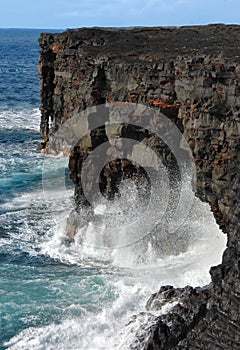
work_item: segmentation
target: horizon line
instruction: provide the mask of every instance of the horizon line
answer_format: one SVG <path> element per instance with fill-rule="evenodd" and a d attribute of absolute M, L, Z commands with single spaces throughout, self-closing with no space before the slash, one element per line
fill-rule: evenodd
<path fill-rule="evenodd" d="M 75 26 L 71 26 L 64 28 L 56 28 L 50 27 L 52 28 L 42 27 L 10 27 L 12 26 L 6 27 L 0 27 L 0 30 L 51 30 L 55 30 L 64 31 L 68 29 L 72 29 L 91 28 L 126 28 L 147 27 L 183 27 L 187 26 L 188 27 L 197 26 L 218 25 L 240 25 L 240 23 L 224 22 L 219 22 L 215 21 L 217 22 L 200 23 L 192 24 L 183 24 L 177 25 L 179 24 L 165 25 L 135 25 L 123 26 L 119 25 L 113 26 L 103 26 L 99 25 L 79 26 L 80 27 Z"/>

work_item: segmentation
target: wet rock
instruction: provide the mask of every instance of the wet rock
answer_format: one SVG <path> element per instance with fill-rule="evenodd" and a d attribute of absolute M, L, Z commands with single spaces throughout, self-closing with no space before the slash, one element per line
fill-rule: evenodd
<path fill-rule="evenodd" d="M 58 34 L 41 34 L 39 41 L 42 50 L 39 65 L 41 89 L 41 136 L 47 149 L 52 150 L 56 143 L 58 152 L 64 144 L 54 139 L 55 132 L 63 126 L 65 122 L 87 108 L 116 101 L 120 103 L 133 102 L 152 107 L 159 111 L 181 130 L 191 148 L 196 167 L 196 195 L 203 201 L 208 202 L 219 226 L 228 235 L 228 246 L 223 256 L 222 265 L 211 268 L 212 284 L 204 288 L 194 288 L 174 289 L 170 287 L 163 288 L 148 301 L 147 308 L 159 313 L 145 335 L 134 344 L 135 349 L 234 349 L 240 349 L 240 251 L 239 247 L 240 233 L 239 219 L 240 215 L 240 174 L 239 170 L 240 152 L 240 58 L 239 47 L 240 25 L 217 25 L 187 27 L 115 29 L 87 28 L 71 30 Z M 77 210 L 87 205 L 80 180 L 83 165 L 87 157 L 101 144 L 106 143 L 106 166 L 102 179 L 103 191 L 112 194 L 117 191 L 115 184 L 125 176 L 121 164 L 110 163 L 110 154 L 120 152 L 123 157 L 127 159 L 132 155 L 133 147 L 127 150 L 117 148 L 111 144 L 111 133 L 120 138 L 129 137 L 152 147 L 170 171 L 175 168 L 174 158 L 169 148 L 156 136 L 145 130 L 152 126 L 161 128 L 161 121 L 153 116 L 143 124 L 142 113 L 132 113 L 132 122 L 136 123 L 141 120 L 141 128 L 127 126 L 131 122 L 116 110 L 105 114 L 105 118 L 101 127 L 95 127 L 98 113 L 93 114 L 81 127 L 84 131 L 84 136 L 77 140 L 75 135 L 81 135 L 82 130 L 72 129 L 72 137 L 75 141 L 71 151 L 69 165 L 71 177 L 76 186 L 75 199 Z M 112 118 L 116 120 L 118 114 L 123 127 L 111 131 L 106 125 Z M 94 184 L 96 170 L 93 163 L 88 166 L 90 184 Z M 167 303 L 175 306 L 165 314 L 160 313 Z M 181 149 L 182 139 L 177 137 L 177 142 Z M 160 130 L 166 136 L 168 130 Z M 70 235 L 75 236 L 73 227 Z M 169 177 L 177 176 L 175 171 Z"/>

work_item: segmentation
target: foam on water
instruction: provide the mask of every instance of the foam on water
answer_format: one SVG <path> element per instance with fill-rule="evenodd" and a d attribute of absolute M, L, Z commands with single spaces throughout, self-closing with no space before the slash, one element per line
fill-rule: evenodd
<path fill-rule="evenodd" d="M 115 248 L 110 250 L 94 249 L 95 237 L 94 225 L 91 221 L 85 229 L 87 232 L 85 245 L 80 245 L 76 242 L 71 245 L 65 244 L 64 228 L 66 218 L 55 216 L 56 222 L 40 245 L 40 253 L 71 265 L 76 264 L 80 271 L 82 266 L 98 266 L 106 277 L 106 272 L 110 273 L 111 278 L 106 278 L 104 282 L 106 290 L 112 290 L 113 298 L 106 297 L 100 308 L 96 305 L 100 303 L 100 296 L 94 298 L 91 293 L 87 295 L 88 302 L 95 307 L 95 311 L 87 310 L 82 306 L 81 283 L 79 285 L 79 305 L 82 314 L 77 316 L 71 310 L 75 310 L 76 304 L 69 306 L 67 317 L 62 317 L 59 322 L 54 322 L 42 327 L 31 327 L 24 330 L 10 340 L 6 345 L 12 350 L 23 349 L 80 349 L 84 350 L 111 349 L 127 349 L 136 339 L 136 334 L 140 335 L 143 324 L 150 324 L 155 322 L 154 315 L 147 313 L 144 307 L 148 297 L 162 285 L 170 284 L 180 288 L 188 284 L 193 286 L 204 285 L 210 282 L 209 267 L 220 262 L 222 252 L 225 246 L 226 240 L 224 236 L 217 226 L 209 209 L 208 205 L 202 203 L 196 199 L 191 214 L 186 222 L 181 228 L 183 236 L 189 237 L 190 233 L 194 232 L 193 239 L 189 241 L 189 246 L 186 251 L 178 255 L 170 255 L 160 258 L 152 254 L 150 246 L 146 253 L 148 257 L 143 264 L 135 259 L 137 252 L 137 246 Z M 95 210 L 97 215 L 106 215 L 106 207 L 100 205 Z M 161 312 L 166 312 L 175 305 L 169 305 Z M 137 318 L 132 315 L 141 313 Z M 98 221 L 98 230 L 101 228 Z M 78 288 L 78 284 L 73 287 Z"/>
<path fill-rule="evenodd" d="M 29 218 L 17 234 L 11 233 L 11 238 L 8 242 L 9 246 L 18 246 L 32 256 L 44 256 L 68 265 L 70 270 L 72 266 L 78 266 L 78 272 L 81 276 L 81 269 L 95 267 L 102 271 L 101 280 L 93 284 L 102 286 L 95 295 L 89 290 L 92 279 L 65 280 L 68 284 L 64 284 L 64 272 L 50 282 L 47 271 L 41 277 L 41 285 L 46 278 L 48 293 L 51 293 L 54 282 L 56 288 L 55 301 L 62 312 L 51 323 L 51 316 L 45 325 L 40 326 L 34 317 L 30 321 L 29 316 L 24 318 L 25 322 L 33 326 L 28 327 L 12 338 L 5 345 L 12 349 L 82 349 L 126 349 L 133 342 L 141 324 L 145 322 L 152 322 L 147 314 L 143 314 L 127 327 L 132 315 L 144 311 L 144 306 L 151 293 L 155 291 L 162 285 L 171 284 L 177 287 L 181 287 L 187 284 L 196 285 L 203 285 L 211 281 L 208 272 L 210 266 L 220 262 L 221 254 L 225 243 L 224 236 L 217 227 L 207 205 L 200 202 L 196 199 L 193 210 L 192 215 L 182 229 L 197 233 L 191 242 L 187 251 L 177 256 L 171 255 L 160 258 L 155 256 L 151 256 L 151 248 L 146 252 L 149 256 L 146 264 L 138 263 L 134 257 L 137 253 L 136 247 L 115 248 L 110 251 L 108 256 L 101 256 L 102 250 L 91 248 L 90 253 L 84 245 L 80 246 L 76 242 L 71 245 L 65 243 L 64 230 L 66 219 L 72 207 L 72 191 L 69 190 L 68 195 L 62 198 L 54 192 L 46 194 L 44 202 L 48 210 L 43 210 L 42 214 L 49 212 L 49 216 L 45 216 L 42 220 L 33 219 L 33 227 L 29 226 Z M 12 208 L 19 207 L 14 213 L 18 218 L 18 222 L 35 211 L 39 211 L 43 198 L 42 193 L 40 192 L 26 194 L 12 202 Z M 86 228 L 88 232 L 88 239 L 93 244 L 95 235 L 93 223 L 89 222 Z M 36 236 L 36 227 L 44 224 L 48 227 L 44 235 Z M 106 208 L 101 206 L 96 209 L 96 214 L 105 216 Z M 84 293 L 81 286 L 86 290 L 87 309 L 84 302 Z M 50 303 L 48 311 L 53 312 L 54 308 Z M 67 303 L 74 295 L 71 304 Z M 30 278 L 29 287 L 33 283 Z M 43 231 L 43 226 L 38 229 Z M 67 292 L 64 296 L 64 288 Z M 53 270 L 52 274 L 58 273 Z"/>
<path fill-rule="evenodd" d="M 50 156 L 45 157 L 35 150 L 39 141 L 39 81 L 37 75 L 38 46 L 37 39 L 40 31 L 9 30 L 0 30 L 0 86 L 2 93 L 0 97 L 0 123 L 1 127 L 0 162 L 1 171 L 0 188 L 0 264 L 1 332 L 1 341 L 5 342 L 4 348 L 23 350 L 44 349 L 74 350 L 127 349 L 135 340 L 136 333 L 141 333 L 141 324 L 155 322 L 147 312 L 137 317 L 132 316 L 145 311 L 145 304 L 151 293 L 158 290 L 161 285 L 168 284 L 181 287 L 187 284 L 196 285 L 204 285 L 210 281 L 209 267 L 219 263 L 227 240 L 217 226 L 207 205 L 194 200 L 194 206 L 186 222 L 181 226 L 176 243 L 180 246 L 178 255 L 170 253 L 164 255 L 158 254 L 153 243 L 145 238 L 144 243 L 134 241 L 139 237 L 139 223 L 135 225 L 134 217 L 144 212 L 144 207 L 137 207 L 134 201 L 135 192 L 125 184 L 120 201 L 108 205 L 100 203 L 95 207 L 95 217 L 79 231 L 79 238 L 85 237 L 81 245 L 77 240 L 70 244 L 66 239 L 65 232 L 66 220 L 73 207 L 73 190 L 66 174 L 67 160 L 60 155 L 54 158 Z M 161 239 L 166 243 L 168 236 L 163 232 L 159 232 Z M 188 242 L 187 248 L 182 244 L 181 239 Z M 122 244 L 127 242 L 130 233 L 131 244 Z M 191 195 L 191 191 L 186 188 L 186 193 Z M 128 220 L 128 232 L 125 226 Z"/>
<path fill-rule="evenodd" d="M 145 311 L 145 304 L 151 293 L 157 290 L 162 285 L 171 284 L 177 287 L 182 287 L 188 284 L 195 286 L 210 283 L 209 268 L 221 261 L 222 252 L 225 248 L 226 238 L 218 228 L 207 204 L 201 203 L 198 199 L 194 199 L 193 207 L 187 219 L 178 231 L 178 239 L 174 244 L 185 245 L 181 242 L 188 242 L 187 248 L 176 255 L 170 252 L 160 255 L 148 237 L 135 241 L 139 236 L 139 223 L 133 219 L 145 208 L 137 205 L 135 189 L 128 182 L 123 186 L 120 199 L 107 205 L 99 203 L 95 208 L 95 216 L 78 233 L 79 237 L 85 237 L 80 245 L 78 238 L 71 244 L 66 240 L 65 231 L 67 218 L 74 206 L 73 199 L 73 189 L 66 179 L 67 159 L 60 155 L 56 157 L 49 156 L 45 157 L 35 151 L 35 129 L 30 126 L 30 134 L 22 141 L 17 137 L 14 147 L 5 145 L 1 161 L 5 160 L 6 171 L 5 188 L 12 188 L 12 198 L 6 190 L 0 218 L 4 234 L 0 242 L 0 255 L 3 262 L 2 273 L 9 277 L 0 284 L 4 295 L 0 298 L 5 301 L 3 322 L 8 322 L 5 346 L 11 349 L 95 349 L 126 349 L 135 341 L 135 337 L 144 322 L 149 324 L 154 321 L 148 313 L 142 314 L 129 323 L 133 316 Z M 23 120 L 19 114 L 15 132 L 21 131 Z M 168 240 L 166 233 L 159 232 L 159 239 Z M 123 244 L 128 239 L 130 234 L 130 244 Z M 126 222 L 131 230 L 126 232 Z M 16 189 L 11 184 L 17 184 Z"/>
<path fill-rule="evenodd" d="M 122 326 L 129 318 L 132 313 L 137 311 L 144 303 L 146 296 L 149 291 L 140 284 L 135 282 L 135 278 L 125 277 L 118 281 L 109 281 L 108 286 L 112 286 L 115 292 L 120 294 L 113 301 L 106 303 L 105 306 L 101 311 L 94 315 L 86 311 L 81 317 L 73 317 L 65 319 L 59 324 L 53 323 L 47 326 L 40 328 L 30 328 L 25 330 L 20 334 L 12 339 L 7 345 L 12 349 L 47 349 L 78 349 L 114 349 L 117 343 L 117 337 L 113 337 L 115 333 L 119 334 Z"/>
<path fill-rule="evenodd" d="M 18 129 L 26 131 L 29 130 L 39 131 L 40 112 L 38 108 L 31 108 L 33 109 L 25 108 L 26 109 L 20 108 L 10 108 L 12 109 L 6 108 L 2 108 L 1 110 L 0 108 L 0 113 L 1 129 L 10 130 L 14 130 L 16 133 Z"/>

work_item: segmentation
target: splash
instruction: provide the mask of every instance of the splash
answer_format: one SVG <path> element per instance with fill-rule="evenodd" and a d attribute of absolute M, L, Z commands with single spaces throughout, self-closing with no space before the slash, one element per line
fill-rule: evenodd
<path fill-rule="evenodd" d="M 62 251 L 74 252 L 74 257 L 80 260 L 99 262 L 120 268 L 141 269 L 151 270 L 150 276 L 157 280 L 172 284 L 177 286 L 191 283 L 193 285 L 203 285 L 210 282 L 209 268 L 221 262 L 222 253 L 226 247 L 226 237 L 218 227 L 208 206 L 197 199 L 189 186 L 190 181 L 183 180 L 186 201 L 193 201 L 192 207 L 186 220 L 182 223 L 179 217 L 180 224 L 174 223 L 179 228 L 172 233 L 168 231 L 169 218 L 171 214 L 172 206 L 178 194 L 178 186 L 176 182 L 171 194 L 172 200 L 166 207 L 168 195 L 168 185 L 157 181 L 152 187 L 158 190 L 153 191 L 152 202 L 153 209 L 143 224 L 139 219 L 149 205 L 148 200 L 144 200 L 144 196 L 139 200 L 139 194 L 135 183 L 129 179 L 122 182 L 119 188 L 119 195 L 112 201 L 101 201 L 95 204 L 93 214 L 78 230 L 73 244 L 66 243 L 65 229 L 66 225 L 66 217 L 57 232 L 51 239 L 51 244 L 47 243 L 48 247 L 58 246 Z M 150 229 L 143 233 L 142 227 Z M 186 172 L 183 177 L 191 176 Z M 185 205 L 180 209 L 184 212 Z M 162 218 L 161 222 L 158 217 Z"/>
<path fill-rule="evenodd" d="M 220 262 L 222 252 L 225 247 L 226 239 L 216 224 L 207 204 L 195 199 L 190 213 L 187 220 L 180 227 L 177 236 L 154 231 L 155 238 L 164 242 L 175 242 L 164 250 L 161 245 L 155 246 L 153 236 L 146 235 L 132 244 L 132 237 L 138 237 L 139 227 L 134 219 L 149 203 L 139 202 L 137 189 L 133 181 L 125 181 L 119 189 L 120 196 L 113 201 L 107 203 L 96 203 L 93 217 L 78 231 L 78 236 L 73 243 L 69 244 L 66 239 L 65 232 L 66 220 L 72 208 L 71 200 L 72 192 L 66 190 L 64 199 L 49 188 L 49 193 L 45 197 L 48 203 L 48 210 L 53 212 L 54 224 L 42 238 L 36 242 L 39 250 L 35 253 L 69 265 L 67 271 L 75 266 L 74 278 L 67 274 L 62 276 L 63 270 L 55 276 L 51 268 L 48 273 L 48 294 L 55 292 L 60 296 L 55 303 L 57 309 L 61 309 L 63 314 L 58 321 L 49 321 L 47 325 L 35 327 L 31 326 L 22 331 L 5 344 L 10 350 L 39 349 L 68 349 L 96 350 L 105 349 L 128 349 L 134 342 L 136 333 L 141 334 L 141 324 L 154 322 L 154 316 L 145 311 L 145 305 L 150 294 L 155 291 L 162 285 L 172 284 L 176 287 L 182 287 L 189 283 L 193 286 L 208 284 L 210 280 L 209 267 Z M 158 209 L 164 195 L 164 185 L 161 191 L 156 192 L 155 203 Z M 130 225 L 132 231 L 126 231 L 126 220 Z M 120 244 L 129 240 L 129 235 L 131 244 Z M 192 191 L 186 185 L 185 191 Z M 52 302 L 49 298 L 49 308 Z M 28 288 L 32 285 L 28 281 Z M 58 211 L 53 211 L 58 206 Z"/>

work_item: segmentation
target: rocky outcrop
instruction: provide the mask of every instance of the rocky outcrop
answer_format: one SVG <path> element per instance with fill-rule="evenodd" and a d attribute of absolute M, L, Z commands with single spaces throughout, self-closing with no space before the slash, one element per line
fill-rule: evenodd
<path fill-rule="evenodd" d="M 54 138 L 55 132 L 70 118 L 74 118 L 83 110 L 90 107 L 113 102 L 127 103 L 140 103 L 157 109 L 182 131 L 191 149 L 196 167 L 196 194 L 201 200 L 209 203 L 218 224 L 228 237 L 228 243 L 221 265 L 211 269 L 212 283 L 204 289 L 196 289 L 174 290 L 168 287 L 152 297 L 147 306 L 150 311 L 160 308 L 164 300 L 179 300 L 166 316 L 159 316 L 143 349 L 240 349 L 240 248 L 239 244 L 240 234 L 239 178 L 240 150 L 240 54 L 239 46 L 240 25 L 211 25 L 205 26 L 183 27 L 116 29 L 93 28 L 89 29 L 70 30 L 59 34 L 41 34 L 39 41 L 42 50 L 39 65 L 39 71 L 41 83 L 41 134 L 46 151 L 57 151 L 65 147 L 64 143 Z M 86 205 L 88 201 L 84 196 L 80 179 L 83 161 L 97 147 L 104 142 L 109 142 L 106 152 L 112 147 L 110 134 L 105 126 L 93 127 L 99 112 L 95 109 L 83 127 L 86 132 L 71 151 L 69 165 L 72 179 L 76 186 L 76 207 Z M 117 191 L 117 183 L 128 173 L 136 179 L 136 174 L 147 178 L 139 165 L 122 161 L 133 154 L 133 148 L 125 154 L 115 155 L 115 160 L 107 159 L 101 180 L 102 191 L 110 195 Z M 120 138 L 130 137 L 154 147 L 170 171 L 174 166 L 174 158 L 167 146 L 158 147 L 161 141 L 150 132 L 136 127 L 136 120 L 133 120 L 134 128 L 127 127 L 131 120 L 121 122 L 121 127 L 112 132 Z M 154 123 L 154 115 L 145 127 L 149 130 L 149 124 Z M 106 117 L 106 121 L 112 120 L 112 110 Z M 136 118 L 136 113 L 132 113 L 132 119 Z M 93 168 L 88 177 L 95 172 Z M 176 143 L 181 144 L 180 137 Z"/>

